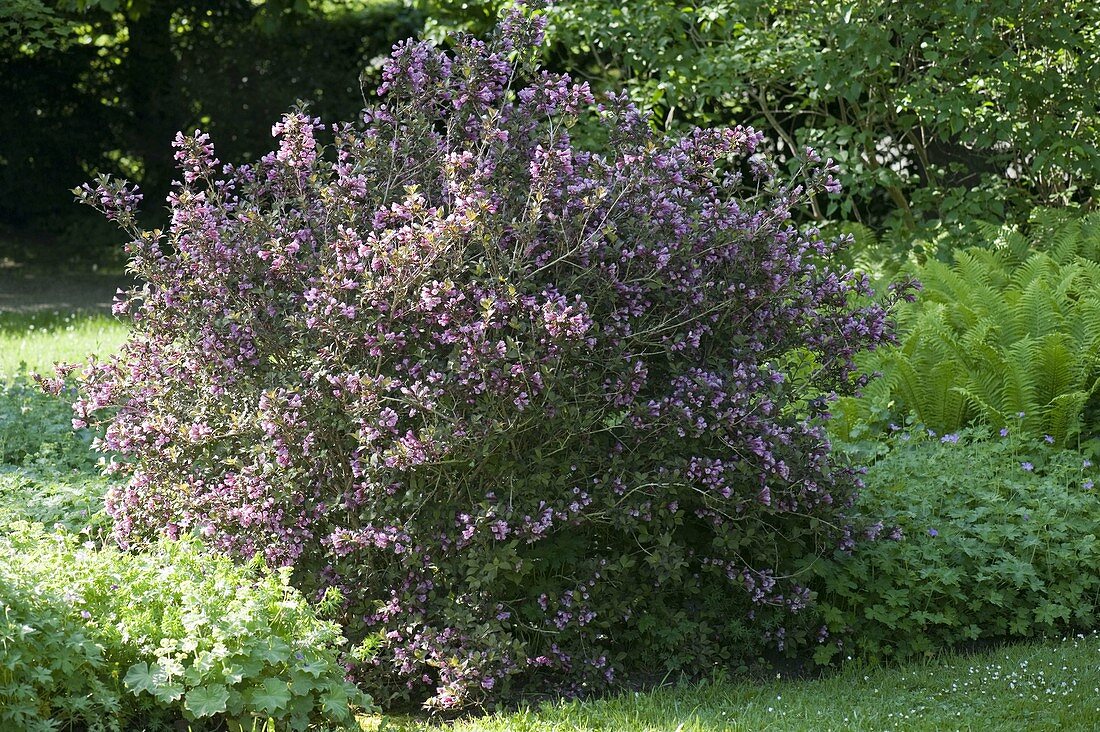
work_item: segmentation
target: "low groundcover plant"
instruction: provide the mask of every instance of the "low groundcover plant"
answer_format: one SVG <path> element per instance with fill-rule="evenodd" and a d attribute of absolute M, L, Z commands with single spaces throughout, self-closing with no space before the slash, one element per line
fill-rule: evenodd
<path fill-rule="evenodd" d="M 269 724 L 278 729 L 304 730 L 311 725 L 354 728 L 353 709 L 369 707 L 369 700 L 347 680 L 336 656 L 343 639 L 334 623 L 319 620 L 307 600 L 289 586 L 286 573 L 268 572 L 257 566 L 235 566 L 228 558 L 203 553 L 195 540 L 161 540 L 140 554 L 99 547 L 80 534 L 60 530 L 50 534 L 39 524 L 17 522 L 5 527 L 0 546 L 0 726 L 5 729 L 52 730 L 64 723 L 88 730 L 177 729 L 185 719 L 193 730 L 209 729 L 202 723 L 214 721 L 216 728 L 250 729 Z"/>
<path fill-rule="evenodd" d="M 865 531 L 895 539 L 862 544 L 855 551 L 815 564 L 819 591 L 817 609 L 832 632 L 831 641 L 815 650 L 818 661 L 842 652 L 873 659 L 930 654 L 946 648 L 1014 639 L 1026 639 L 1095 628 L 1100 600 L 1100 579 L 1095 570 L 1100 553 L 1096 538 L 1097 472 L 1091 460 L 1075 450 L 1058 449 L 1052 436 L 1038 440 L 1026 435 L 1023 415 L 995 433 L 984 426 L 942 435 L 922 427 L 902 430 L 882 442 L 884 454 L 868 469 L 854 521 L 864 523 Z"/>
<path fill-rule="evenodd" d="M 661 137 L 623 96 L 595 99 L 587 85 L 533 67 L 545 17 L 532 8 L 512 10 L 489 41 L 459 36 L 448 53 L 421 41 L 398 44 L 383 73 L 383 103 L 352 124 L 324 125 L 300 110 L 274 126 L 279 148 L 251 166 L 221 166 L 206 135 L 180 135 L 175 142 L 183 180 L 170 196 L 172 219 L 167 231 L 141 231 L 133 214 L 141 196 L 129 185 L 104 178 L 79 194 L 130 233 L 130 270 L 145 282 L 116 303 L 134 326 L 120 356 L 82 368 L 75 424 L 105 427 L 101 448 L 119 455 L 112 467 L 129 479 L 107 499 L 122 544 L 196 532 L 216 549 L 293 568 L 296 583 L 310 592 L 340 589 L 344 630 L 358 645 L 348 659 L 352 674 L 380 701 L 409 700 L 445 708 L 488 702 L 531 683 L 568 692 L 608 684 L 620 673 L 703 668 L 752 654 L 764 637 L 778 643 L 797 629 L 810 592 L 791 571 L 809 556 L 852 544 L 844 517 L 856 484 L 854 474 L 832 463 L 823 427 L 829 397 L 856 388 L 853 354 L 889 339 L 888 304 L 873 301 L 865 278 L 827 263 L 836 245 L 792 225 L 792 214 L 811 197 L 837 191 L 834 166 L 807 149 L 802 170 L 785 180 L 751 128 L 697 129 L 681 137 Z M 575 148 L 569 128 L 593 113 L 607 136 L 598 151 Z"/>

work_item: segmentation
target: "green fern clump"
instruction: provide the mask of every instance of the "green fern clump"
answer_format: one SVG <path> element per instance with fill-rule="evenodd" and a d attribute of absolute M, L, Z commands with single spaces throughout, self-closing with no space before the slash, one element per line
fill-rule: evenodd
<path fill-rule="evenodd" d="M 1098 426 L 1087 416 L 1095 408 L 1100 358 L 1100 214 L 1072 217 L 1063 212 L 1035 211 L 1028 226 L 1028 237 L 1015 227 L 987 227 L 985 245 L 956 250 L 952 264 L 933 260 L 909 270 L 925 287 L 919 299 L 898 312 L 899 345 L 870 354 L 863 366 L 881 373 L 858 400 L 847 400 L 838 405 L 839 423 L 833 428 L 843 438 L 850 438 L 860 422 L 876 412 L 897 417 L 907 414 L 936 432 L 949 433 L 976 422 L 1014 428 L 1067 445 Z"/>

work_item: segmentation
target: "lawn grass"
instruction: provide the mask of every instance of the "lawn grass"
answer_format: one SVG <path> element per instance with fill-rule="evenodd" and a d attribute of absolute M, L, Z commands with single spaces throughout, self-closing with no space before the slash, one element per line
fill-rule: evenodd
<path fill-rule="evenodd" d="M 449 732 L 522 732 L 649 731 L 708 732 L 720 730 L 802 730 L 816 732 L 830 730 L 1091 730 L 1100 728 L 1100 636 L 1093 634 L 1039 644 L 1009 646 L 979 654 L 950 655 L 896 668 L 871 668 L 853 664 L 837 674 L 817 680 L 731 683 L 720 682 L 661 689 L 648 693 L 629 693 L 604 700 L 546 704 L 538 708 L 460 721 L 447 728 Z M 382 718 L 373 720 L 366 728 L 391 732 L 425 732 L 433 728 L 429 723 L 412 719 Z"/>
<path fill-rule="evenodd" d="M 126 338 L 127 328 L 124 324 L 108 314 L 97 312 L 72 313 L 49 311 L 28 313 L 0 312 L 0 379 L 5 379 L 20 371 L 23 363 L 29 371 L 49 372 L 57 361 L 82 362 L 91 352 L 104 357 L 117 350 Z"/>

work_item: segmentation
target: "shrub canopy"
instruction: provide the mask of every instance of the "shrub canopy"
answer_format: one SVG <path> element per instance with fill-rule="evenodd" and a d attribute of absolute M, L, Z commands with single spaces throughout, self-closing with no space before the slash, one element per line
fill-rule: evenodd
<path fill-rule="evenodd" d="M 359 642 L 356 672 L 380 701 L 404 697 L 448 708 L 497 696 L 534 678 L 570 691 L 611 681 L 617 673 L 700 667 L 755 651 L 762 638 L 782 644 L 810 595 L 795 573 L 806 557 L 852 542 L 842 519 L 856 486 L 852 474 L 831 464 L 823 426 L 829 396 L 854 389 L 853 355 L 888 338 L 887 308 L 870 300 L 866 279 L 826 263 L 834 247 L 791 225 L 791 212 L 813 192 L 836 191 L 835 166 L 809 151 L 795 179 L 780 179 L 751 128 L 697 129 L 681 137 L 659 137 L 624 96 L 593 97 L 588 86 L 531 65 L 544 20 L 515 10 L 488 42 L 459 36 L 448 54 L 427 43 L 398 43 L 382 77 L 385 104 L 366 110 L 357 123 L 332 125 L 330 147 L 318 140 L 324 126 L 305 112 L 291 113 L 273 127 L 279 148 L 251 166 L 220 168 L 206 134 L 176 137 L 182 180 L 171 197 L 172 221 L 168 231 L 139 231 L 132 211 L 140 196 L 128 185 L 104 179 L 81 195 L 132 232 L 131 268 L 146 284 L 117 302 L 135 327 L 120 357 L 86 366 L 75 419 L 105 424 L 101 447 L 124 457 L 112 467 L 131 476 L 108 500 L 121 542 L 197 531 L 218 549 L 294 567 L 301 586 L 342 590 L 347 633 Z M 605 136 L 598 151 L 575 148 L 569 128 L 589 114 L 597 115 Z"/>

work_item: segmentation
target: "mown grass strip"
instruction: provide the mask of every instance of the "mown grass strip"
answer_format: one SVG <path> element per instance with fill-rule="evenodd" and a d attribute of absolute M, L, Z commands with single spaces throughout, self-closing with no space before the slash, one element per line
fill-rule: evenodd
<path fill-rule="evenodd" d="M 670 731 L 689 732 L 782 730 L 786 731 L 957 730 L 1083 730 L 1100 728 L 1100 637 L 1090 635 L 1039 644 L 1011 646 L 979 654 L 945 656 L 896 668 L 868 667 L 853 664 L 840 673 L 817 680 L 731 683 L 719 682 L 626 694 L 604 700 L 547 704 L 538 708 L 459 721 L 449 728 L 450 732 L 553 732 Z M 423 720 L 385 718 L 373 720 L 369 728 L 399 732 L 422 732 L 433 727 Z"/>

